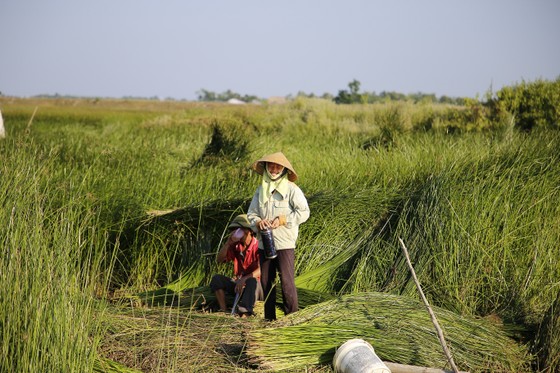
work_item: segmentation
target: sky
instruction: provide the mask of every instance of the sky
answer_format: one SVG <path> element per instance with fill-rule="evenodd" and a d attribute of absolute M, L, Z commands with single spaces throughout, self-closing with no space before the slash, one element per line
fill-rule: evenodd
<path fill-rule="evenodd" d="M 301 92 L 320 96 L 326 93 L 335 95 L 353 80 L 360 81 L 360 92 L 424 93 L 454 97 L 481 97 L 502 87 L 539 79 L 554 80 L 560 77 L 560 0 L 391 0 L 288 0 L 276 1 L 238 0 L 0 0 L 0 93 L 5 96 L 29 97 L 42 94 L 93 97 L 138 97 L 185 100 L 196 100 L 201 89 L 219 94 L 227 91 L 264 98 L 295 95 Z"/>

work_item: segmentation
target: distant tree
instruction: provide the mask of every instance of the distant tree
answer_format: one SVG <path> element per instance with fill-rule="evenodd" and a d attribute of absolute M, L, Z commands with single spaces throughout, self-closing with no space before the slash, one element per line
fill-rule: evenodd
<path fill-rule="evenodd" d="M 439 103 L 446 104 L 452 104 L 454 103 L 454 99 L 445 95 L 443 95 L 438 99 Z"/>
<path fill-rule="evenodd" d="M 426 104 L 427 103 L 433 103 L 437 102 L 437 99 L 435 94 L 422 94 L 420 100 L 414 102 L 418 102 Z"/>
<path fill-rule="evenodd" d="M 337 96 L 333 99 L 335 103 L 340 104 L 350 104 L 352 103 L 351 96 L 346 90 L 339 90 Z"/>
<path fill-rule="evenodd" d="M 215 101 L 220 102 L 226 102 L 231 99 L 237 99 L 246 102 L 252 102 L 260 100 L 257 96 L 251 95 L 242 95 L 233 91 L 229 89 L 222 93 L 217 93 L 213 92 L 203 89 L 202 89 L 196 93 L 198 101 L 202 101 L 213 102 Z"/>
<path fill-rule="evenodd" d="M 314 98 L 316 97 L 314 93 L 310 93 L 308 94 L 302 91 L 299 91 L 296 96 L 297 97 Z"/>
<path fill-rule="evenodd" d="M 348 86 L 350 90 L 350 94 L 353 96 L 354 96 L 358 95 L 361 83 L 358 81 L 354 79 L 353 81 L 348 84 Z"/>
<path fill-rule="evenodd" d="M 367 103 L 367 97 L 359 94 L 360 82 L 355 79 L 348 84 L 349 91 L 345 90 L 339 90 L 338 95 L 333 100 L 338 104 L 342 104 L 363 103 L 365 98 Z"/>
<path fill-rule="evenodd" d="M 196 93 L 198 101 L 216 101 L 216 94 L 213 92 L 208 91 L 204 89 L 202 89 Z"/>

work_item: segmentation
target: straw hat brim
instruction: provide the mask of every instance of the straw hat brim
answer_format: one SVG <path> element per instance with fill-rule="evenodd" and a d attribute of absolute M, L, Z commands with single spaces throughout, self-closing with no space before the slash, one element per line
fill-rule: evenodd
<path fill-rule="evenodd" d="M 266 162 L 274 163 L 278 164 L 286 168 L 288 173 L 288 179 L 293 182 L 297 180 L 298 176 L 293 167 L 289 161 L 282 152 L 279 152 L 267 155 L 266 155 L 253 163 L 252 168 L 254 171 L 260 175 L 263 175 Z"/>

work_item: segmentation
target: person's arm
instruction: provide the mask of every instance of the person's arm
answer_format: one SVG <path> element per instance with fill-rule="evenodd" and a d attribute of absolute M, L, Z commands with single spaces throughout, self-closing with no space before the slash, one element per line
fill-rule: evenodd
<path fill-rule="evenodd" d="M 230 241 L 231 237 L 229 237 L 225 244 L 222 247 L 218 253 L 216 258 L 216 262 L 219 263 L 223 263 L 227 262 L 227 253 L 229 249 L 230 245 Z"/>
<path fill-rule="evenodd" d="M 227 256 L 230 249 L 235 247 L 243 238 L 245 234 L 241 228 L 239 228 L 232 232 L 231 232 L 226 243 L 222 247 L 218 253 L 216 260 L 219 263 L 223 263 L 232 260 L 232 256 Z"/>
<path fill-rule="evenodd" d="M 236 281 L 236 287 L 235 291 L 238 293 L 241 292 L 244 286 L 247 279 L 252 278 L 259 278 L 261 275 L 260 264 L 254 271 L 250 273 L 243 276 Z"/>
<path fill-rule="evenodd" d="M 284 225 L 290 228 L 294 226 L 298 226 L 308 220 L 310 213 L 308 203 L 303 193 L 300 188 L 294 185 L 293 189 L 290 192 L 290 207 L 291 211 L 286 215 L 280 215 L 276 217 L 272 221 L 271 227 L 276 228 Z"/>
<path fill-rule="evenodd" d="M 293 191 L 292 198 L 291 197 L 292 210 L 290 214 L 286 218 L 286 225 L 290 226 L 294 225 L 298 226 L 308 220 L 310 215 L 310 211 L 307 200 L 305 196 L 300 188 L 296 186 Z"/>
<path fill-rule="evenodd" d="M 239 241 L 242 237 L 243 233 L 238 233 L 238 229 L 230 234 L 227 241 L 226 242 L 222 247 L 218 253 L 216 259 L 217 263 L 224 263 L 230 260 L 232 259 L 228 257 L 228 253 L 229 249 L 235 246 Z"/>

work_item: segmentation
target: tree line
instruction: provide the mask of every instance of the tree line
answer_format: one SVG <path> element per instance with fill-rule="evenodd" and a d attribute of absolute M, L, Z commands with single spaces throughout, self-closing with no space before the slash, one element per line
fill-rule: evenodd
<path fill-rule="evenodd" d="M 348 90 L 339 90 L 336 97 L 329 93 L 325 93 L 321 95 L 316 95 L 313 93 L 306 93 L 300 90 L 295 97 L 320 98 L 334 101 L 338 104 L 359 104 L 398 101 L 405 101 L 417 103 L 443 103 L 461 105 L 465 105 L 465 98 L 457 98 L 446 96 L 436 97 L 436 94 L 418 93 L 405 94 L 396 92 L 383 91 L 378 94 L 374 92 L 360 92 L 360 87 L 361 83 L 357 80 L 353 80 L 348 85 Z M 263 101 L 265 100 L 254 95 L 242 95 L 231 90 L 220 93 L 213 92 L 202 88 L 197 94 L 197 100 L 207 102 L 226 102 L 231 99 L 237 99 L 248 103 L 253 102 Z M 293 98 L 290 94 L 287 99 Z"/>

